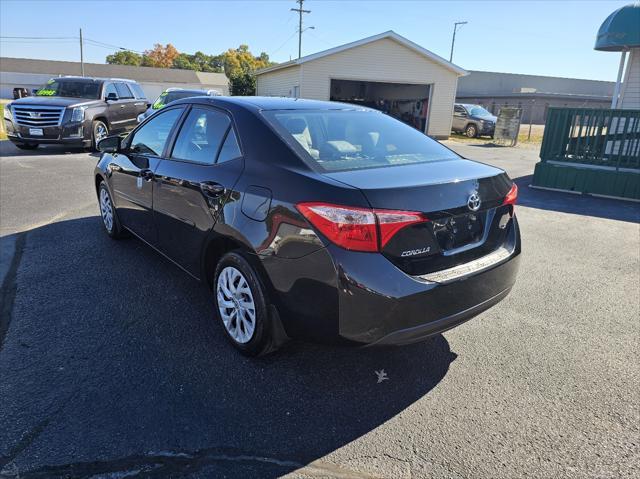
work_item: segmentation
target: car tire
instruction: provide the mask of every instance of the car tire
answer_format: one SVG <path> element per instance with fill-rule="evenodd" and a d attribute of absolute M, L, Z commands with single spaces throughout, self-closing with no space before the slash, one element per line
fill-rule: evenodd
<path fill-rule="evenodd" d="M 470 138 L 474 138 L 478 136 L 478 130 L 475 124 L 470 124 L 466 126 L 465 131 L 466 136 Z"/>
<path fill-rule="evenodd" d="M 224 255 L 216 266 L 213 282 L 213 291 L 216 315 L 223 328 L 225 334 L 234 347 L 247 356 L 257 356 L 273 350 L 272 328 L 265 288 L 259 276 L 255 270 L 239 251 L 233 251 Z"/>
<path fill-rule="evenodd" d="M 20 149 L 25 150 L 35 150 L 40 145 L 37 143 L 15 143 L 15 146 Z"/>
<path fill-rule="evenodd" d="M 107 234 L 114 239 L 121 239 L 127 236 L 126 232 L 123 228 L 119 220 L 109 191 L 104 181 L 99 184 L 98 193 L 99 207 L 103 225 Z"/>
<path fill-rule="evenodd" d="M 108 126 L 104 122 L 100 120 L 96 120 L 92 122 L 92 142 L 91 146 L 93 151 L 97 151 L 97 145 L 100 140 L 108 136 L 109 134 Z"/>

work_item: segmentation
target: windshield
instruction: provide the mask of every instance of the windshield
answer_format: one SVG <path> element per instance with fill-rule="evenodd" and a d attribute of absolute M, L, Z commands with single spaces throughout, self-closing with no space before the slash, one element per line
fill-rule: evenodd
<path fill-rule="evenodd" d="M 98 99 L 100 95 L 100 82 L 77 80 L 61 80 L 53 79 L 36 92 L 36 96 L 46 96 L 67 97 L 93 99 Z"/>
<path fill-rule="evenodd" d="M 492 117 L 493 115 L 488 111 L 487 110 L 480 106 L 472 106 L 470 109 L 470 115 L 480 117 Z"/>
<path fill-rule="evenodd" d="M 357 110 L 290 110 L 288 111 L 266 111 L 262 113 L 274 127 L 303 158 L 323 170 L 332 172 L 359 169 L 387 167 L 453 159 L 458 159 L 454 153 L 419 131 L 380 112 Z"/>
<path fill-rule="evenodd" d="M 153 109 L 160 109 L 173 101 L 185 98 L 204 95 L 206 93 L 202 92 L 186 91 L 177 90 L 173 91 L 163 92 L 154 103 L 152 106 Z"/>

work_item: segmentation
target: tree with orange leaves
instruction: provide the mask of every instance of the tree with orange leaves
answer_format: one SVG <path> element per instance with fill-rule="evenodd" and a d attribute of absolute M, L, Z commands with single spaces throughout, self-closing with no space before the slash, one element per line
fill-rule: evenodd
<path fill-rule="evenodd" d="M 179 53 L 173 45 L 169 43 L 164 46 L 161 44 L 155 44 L 153 49 L 144 51 L 142 65 L 146 66 L 164 68 L 172 68 L 174 61 L 179 55 Z"/>

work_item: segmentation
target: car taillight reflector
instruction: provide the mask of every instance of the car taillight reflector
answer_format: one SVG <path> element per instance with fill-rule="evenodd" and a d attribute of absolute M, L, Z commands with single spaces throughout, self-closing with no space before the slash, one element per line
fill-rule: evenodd
<path fill-rule="evenodd" d="M 388 210 L 373 210 L 378 220 L 380 235 L 381 250 L 385 246 L 398 231 L 407 226 L 417 223 L 428 221 L 422 213 Z"/>
<path fill-rule="evenodd" d="M 515 205 L 517 200 L 518 192 L 518 188 L 516 184 L 514 183 L 509 191 L 505 197 L 504 202 L 503 200 L 503 205 L 509 205 L 507 204 Z"/>
<path fill-rule="evenodd" d="M 351 207 L 322 203 L 302 203 L 297 205 L 298 210 L 325 236 L 335 244 L 349 250 L 369 252 L 376 252 L 381 250 L 399 230 L 412 224 L 429 221 L 422 213 L 390 210 L 376 210 L 365 208 Z"/>

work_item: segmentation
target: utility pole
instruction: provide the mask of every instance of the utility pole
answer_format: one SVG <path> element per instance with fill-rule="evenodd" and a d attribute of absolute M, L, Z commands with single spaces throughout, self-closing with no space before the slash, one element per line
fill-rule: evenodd
<path fill-rule="evenodd" d="M 85 75 L 84 67 L 83 54 L 83 38 L 82 31 L 81 27 L 79 31 L 80 49 L 80 54 L 81 72 L 81 76 L 84 77 Z"/>
<path fill-rule="evenodd" d="M 299 22 L 298 33 L 299 39 L 298 58 L 301 58 L 301 51 L 302 39 L 303 27 L 302 29 L 303 21 L 303 13 L 311 13 L 311 10 L 304 10 L 303 7 L 304 0 L 295 0 L 299 4 L 299 8 L 291 8 L 291 11 L 295 11 L 299 13 Z"/>
<path fill-rule="evenodd" d="M 468 23 L 467 21 L 463 21 L 461 22 L 455 22 L 454 25 L 452 41 L 450 56 L 449 62 L 452 62 L 452 60 L 454 48 L 456 33 L 458 26 L 460 26 L 464 25 Z"/>

